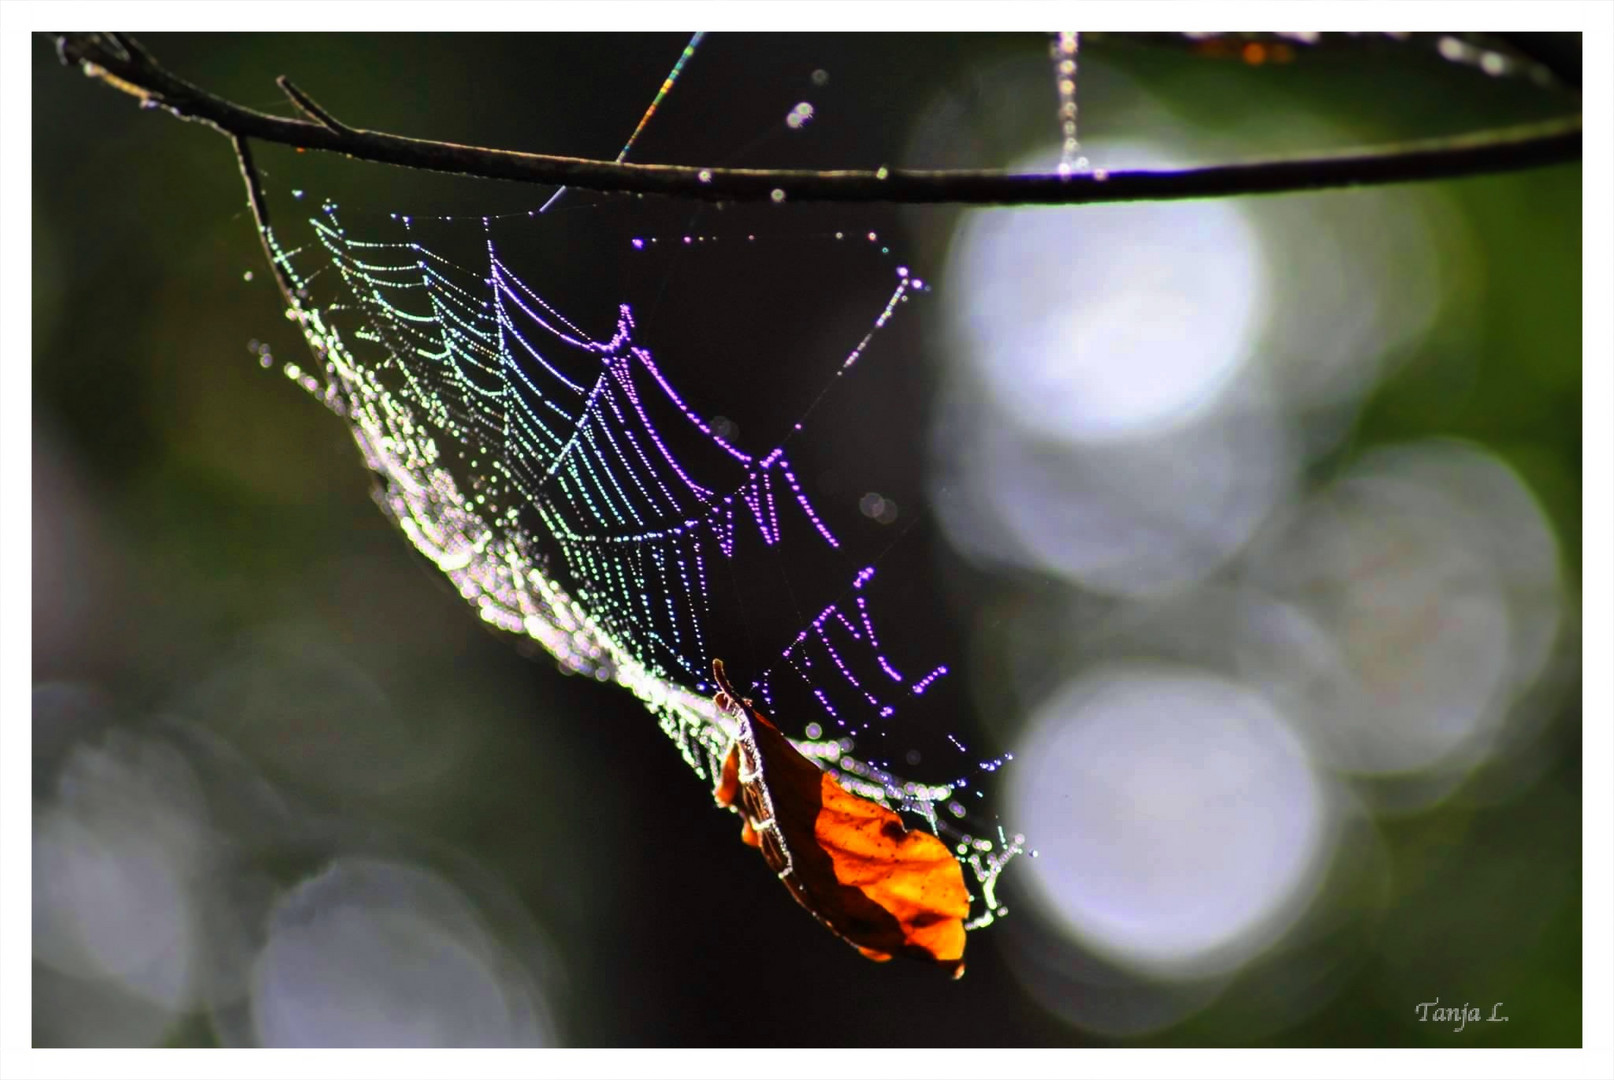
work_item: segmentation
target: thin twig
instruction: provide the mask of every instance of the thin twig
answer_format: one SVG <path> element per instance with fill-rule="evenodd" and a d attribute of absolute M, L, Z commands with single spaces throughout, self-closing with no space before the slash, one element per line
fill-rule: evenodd
<path fill-rule="evenodd" d="M 835 171 L 735 169 L 621 163 L 464 146 L 326 124 L 330 114 L 318 111 L 319 122 L 279 118 L 237 105 L 173 76 L 127 35 L 70 33 L 57 38 L 61 57 L 111 86 L 157 104 L 182 119 L 203 122 L 230 136 L 344 154 L 357 159 L 447 173 L 614 192 L 667 195 L 709 201 L 811 201 L 974 204 L 1073 204 L 1219 197 L 1442 179 L 1538 167 L 1580 160 L 1582 140 L 1580 116 L 1524 127 L 1361 152 L 1167 171 L 1014 174 L 995 170 L 919 170 Z"/>
<path fill-rule="evenodd" d="M 232 142 L 264 252 L 277 283 L 289 307 L 296 308 L 293 285 L 273 248 L 270 227 L 270 213 L 259 176 L 247 140 L 240 136 L 232 136 Z"/>
<path fill-rule="evenodd" d="M 353 134 L 353 130 L 341 123 L 297 86 L 285 75 L 276 78 L 276 83 L 298 109 L 317 123 L 335 133 L 344 135 Z"/>

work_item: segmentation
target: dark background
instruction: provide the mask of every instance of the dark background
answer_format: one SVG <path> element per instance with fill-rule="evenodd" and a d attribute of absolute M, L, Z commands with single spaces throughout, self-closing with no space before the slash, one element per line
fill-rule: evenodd
<path fill-rule="evenodd" d="M 37 39 L 34 82 L 34 632 L 36 811 L 60 797 L 56 779 L 77 748 L 127 737 L 179 748 L 203 786 L 209 827 L 272 895 L 337 856 L 386 855 L 430 867 L 470 894 L 540 982 L 557 1040 L 568 1045 L 1080 1045 L 1106 1041 L 1040 1005 L 1013 967 L 1051 931 L 1022 914 L 971 938 L 968 976 L 956 985 L 915 964 L 871 965 L 817 928 L 783 893 L 628 694 L 570 677 L 485 628 L 379 514 L 344 426 L 285 379 L 261 370 L 247 343 L 267 342 L 280 362 L 303 354 L 264 265 L 227 142 L 198 125 L 179 124 L 57 64 L 50 38 Z M 1183 1022 L 1132 1041 L 1171 1045 L 1577 1045 L 1580 1040 L 1580 776 L 1577 641 L 1570 630 L 1525 783 L 1380 823 L 1390 891 L 1339 920 L 1338 961 L 1257 968 Z M 148 35 L 141 39 L 173 71 L 232 100 L 286 115 L 272 77 L 285 72 L 348 122 L 425 138 L 611 158 L 687 39 L 679 35 Z M 1543 505 L 1562 545 L 1571 623 L 1579 562 L 1579 168 L 1445 184 L 1465 214 L 1492 301 L 1478 361 L 1412 363 L 1376 387 L 1331 466 L 1375 443 L 1430 434 L 1466 435 L 1503 453 Z M 1047 63 L 1037 36 L 712 36 L 635 150 L 635 160 L 765 166 L 1004 165 L 977 141 L 985 160 L 915 160 L 907 126 L 939 91 L 969 101 L 980 70 Z M 1209 130 L 1247 120 L 1275 96 L 1336 119 L 1366 142 L 1467 131 L 1573 111 L 1572 93 L 1482 76 L 1423 51 L 1358 43 L 1263 68 L 1115 38 L 1084 46 Z M 872 558 L 891 537 L 855 510 L 862 491 L 883 491 L 916 515 L 923 503 L 927 407 L 935 377 L 923 309 L 895 323 L 882 356 L 827 405 L 812 469 L 821 508 Z M 888 562 L 896 647 L 959 656 L 978 607 L 1031 602 L 1048 583 L 967 565 L 923 517 Z M 201 995 L 172 1000 L 160 1020 L 131 1021 L 127 993 L 35 961 L 35 1043 L 212 1045 L 225 1039 Z M 534 206 L 548 193 L 272 150 L 261 152 L 273 202 L 296 184 L 354 205 L 486 212 Z M 825 384 L 824 366 L 711 349 L 705 365 L 679 370 L 705 408 L 762 427 L 785 422 Z M 1454 1036 L 1408 1018 L 1408 983 L 1423 987 L 1505 986 L 1514 1021 Z M 841 220 L 897 237 L 919 267 L 942 262 L 947 212 L 807 211 L 789 227 L 811 231 Z M 867 317 L 834 287 L 832 258 L 810 245 L 790 257 L 833 342 Z M 1003 675 L 985 663 L 936 721 L 974 736 L 971 702 L 991 701 Z M 711 319 L 688 301 L 658 314 L 668 339 L 698 341 Z M 605 206 L 597 217 L 613 237 L 685 212 Z M 1053 129 L 1052 88 L 1011 117 L 976 125 Z M 1299 1014 L 1263 1005 L 1288 993 L 1286 980 L 1327 984 Z M 788 140 L 781 118 L 796 99 L 816 102 L 810 138 Z M 690 228 L 724 233 L 723 211 L 688 209 Z M 549 256 L 586 263 L 600 252 L 582 237 Z M 1259 152 L 1305 151 L 1273 130 Z M 825 348 L 793 335 L 779 345 L 822 357 Z M 1103 130 L 1102 100 L 1084 100 L 1084 120 Z"/>

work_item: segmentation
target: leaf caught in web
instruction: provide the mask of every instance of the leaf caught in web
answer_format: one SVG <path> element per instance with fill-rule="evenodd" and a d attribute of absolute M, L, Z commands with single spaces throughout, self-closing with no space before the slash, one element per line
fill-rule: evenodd
<path fill-rule="evenodd" d="M 906 828 L 898 815 L 870 800 L 853 795 L 793 747 L 772 722 L 728 685 L 721 660 L 713 661 L 719 710 L 737 715 L 740 727 L 724 762 L 714 794 L 718 803 L 742 815 L 744 843 L 757 848 L 797 901 L 826 926 L 872 960 L 885 961 L 901 954 L 940 965 L 955 978 L 962 977 L 969 899 L 959 862 L 940 839 L 926 832 Z"/>

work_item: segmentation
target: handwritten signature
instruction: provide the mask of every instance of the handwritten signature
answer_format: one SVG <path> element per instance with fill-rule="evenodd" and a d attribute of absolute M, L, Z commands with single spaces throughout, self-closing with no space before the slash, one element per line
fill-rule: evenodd
<path fill-rule="evenodd" d="M 1494 1004 L 1489 1016 L 1483 1015 L 1480 1008 L 1472 1006 L 1465 1002 L 1462 1006 L 1440 1007 L 1438 996 L 1434 1001 L 1419 1003 L 1415 1008 L 1420 1022 L 1456 1022 L 1455 1032 L 1461 1032 L 1469 1022 L 1507 1022 L 1509 1018 L 1499 1013 L 1504 1003 L 1499 1001 Z"/>

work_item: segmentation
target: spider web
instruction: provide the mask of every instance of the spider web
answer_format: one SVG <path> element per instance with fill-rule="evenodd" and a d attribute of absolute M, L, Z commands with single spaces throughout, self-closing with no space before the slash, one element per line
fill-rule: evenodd
<path fill-rule="evenodd" d="M 822 388 L 778 438 L 759 448 L 735 438 L 732 421 L 702 413 L 678 388 L 678 351 L 662 356 L 655 336 L 640 326 L 661 295 L 654 286 L 606 302 L 553 259 L 529 258 L 523 248 L 564 247 L 593 264 L 743 240 L 753 264 L 756 235 L 641 235 L 604 249 L 598 235 L 566 238 L 589 215 L 644 216 L 634 199 L 555 208 L 553 196 L 540 209 L 485 217 L 350 214 L 329 200 L 307 219 L 308 239 L 291 248 L 267 227 L 264 236 L 296 321 L 317 360 L 312 371 L 287 363 L 283 371 L 345 420 L 377 485 L 376 499 L 416 549 L 440 570 L 485 622 L 536 642 L 567 671 L 618 684 L 639 698 L 696 776 L 710 785 L 735 734 L 735 722 L 713 704 L 712 658 L 734 659 L 735 625 L 746 617 L 748 584 L 793 567 L 808 546 L 832 555 L 836 571 L 787 605 L 800 619 L 759 672 L 752 690 L 787 729 L 812 715 L 796 745 L 857 794 L 921 819 L 930 831 L 952 841 L 978 885 L 977 927 L 1002 914 L 994 884 L 1024 842 L 965 806 L 1004 759 L 981 761 L 947 733 L 957 769 L 939 783 L 910 780 L 858 750 L 859 740 L 879 742 L 898 711 L 908 712 L 950 672 L 938 658 L 891 654 L 884 641 L 877 594 L 878 557 L 859 562 L 846 553 L 837 525 L 816 507 L 790 458 L 810 417 L 835 383 L 856 368 L 924 282 L 892 255 L 877 233 L 818 232 L 806 241 L 835 247 L 858 265 L 863 325 L 826 359 Z M 735 307 L 708 291 L 700 316 L 713 322 L 775 316 Z M 799 296 L 782 300 L 803 323 Z"/>
<path fill-rule="evenodd" d="M 366 464 L 379 478 L 378 500 L 415 548 L 439 568 L 486 623 L 535 640 L 568 671 L 620 684 L 643 702 L 698 777 L 710 783 L 735 732 L 733 721 L 715 708 L 709 676 L 721 606 L 713 603 L 727 568 L 802 534 L 833 550 L 842 542 L 807 494 L 782 443 L 759 454 L 741 449 L 683 398 L 639 330 L 631 303 L 618 304 L 613 333 L 592 337 L 507 264 L 488 230 L 485 266 L 472 270 L 426 245 L 414 220 L 399 216 L 399 239 L 363 239 L 350 235 L 335 205 L 310 220 L 320 251 L 286 252 L 270 231 L 271 251 L 299 298 L 290 309 L 320 364 L 316 373 L 288 363 L 283 370 L 347 421 Z M 755 686 L 771 710 L 779 680 L 792 679 L 809 692 L 838 736 L 797 743 L 854 792 L 922 818 L 931 830 L 959 838 L 992 914 L 992 885 L 1019 845 L 1017 838 L 977 838 L 957 826 L 968 779 L 934 785 L 909 781 L 851 753 L 856 739 L 948 675 L 946 664 L 900 662 L 885 652 L 869 587 L 877 568 L 866 564 L 850 577 L 842 596 L 816 609 Z M 837 375 L 855 367 L 877 335 L 923 283 L 900 266 L 864 334 L 840 360 Z M 310 304 L 312 276 L 305 266 L 322 254 L 340 287 L 337 301 Z"/>

